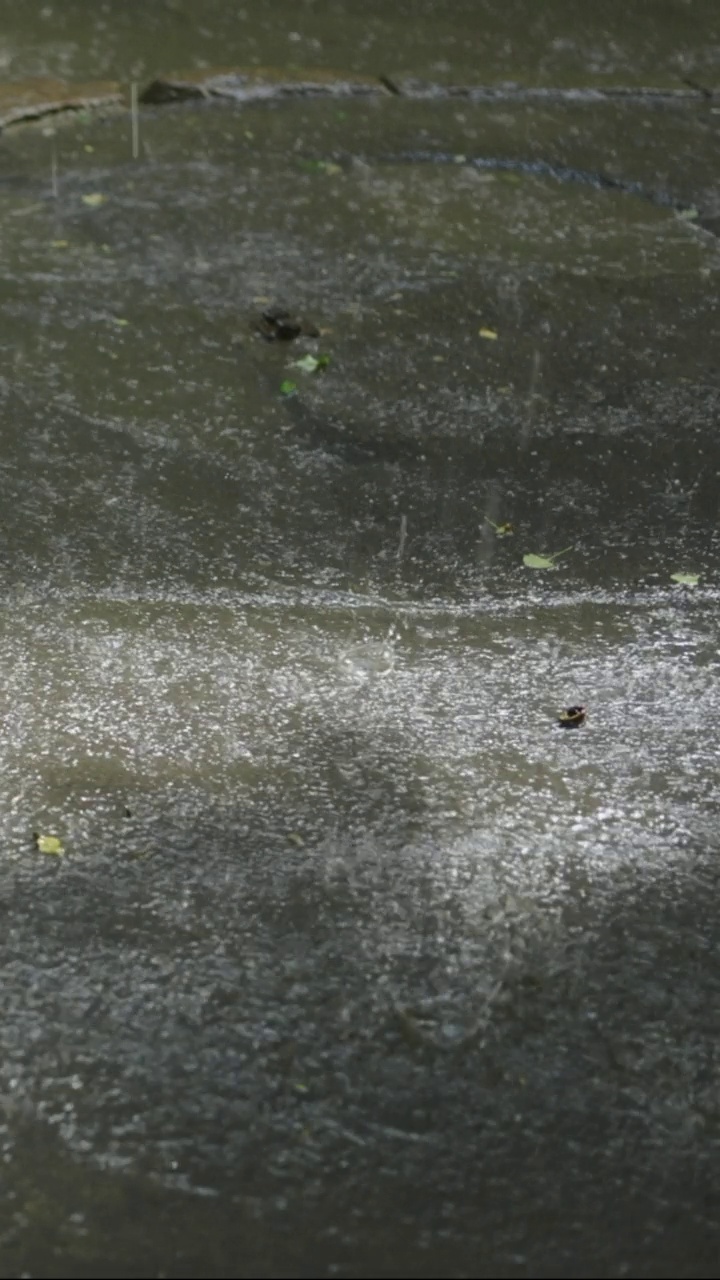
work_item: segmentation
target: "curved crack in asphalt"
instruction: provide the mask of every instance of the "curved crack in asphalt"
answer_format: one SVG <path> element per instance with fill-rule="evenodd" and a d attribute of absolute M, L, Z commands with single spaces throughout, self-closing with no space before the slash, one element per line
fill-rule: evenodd
<path fill-rule="evenodd" d="M 317 97 L 330 98 L 352 94 L 385 94 L 409 100 L 463 100 L 471 102 L 585 102 L 709 102 L 720 96 L 716 90 L 685 77 L 678 88 L 633 87 L 625 86 L 567 88 L 513 85 L 490 86 L 442 85 L 411 80 L 398 81 L 386 74 L 370 75 L 362 82 L 340 76 L 329 83 L 310 70 L 301 80 L 261 79 L 241 69 L 220 73 L 209 69 L 204 78 L 159 75 L 139 93 L 138 102 L 156 108 L 209 99 L 244 105 L 257 100 L 270 101 Z M 699 216 L 695 205 L 676 198 L 669 192 L 649 189 L 640 182 L 613 177 L 600 171 L 586 170 L 547 161 L 478 156 L 463 159 L 465 165 L 484 171 L 506 171 L 550 177 L 562 182 L 578 182 L 595 188 L 620 191 L 683 214 L 693 213 L 698 226 L 716 238 L 720 233 L 716 218 Z M 8 126 L 35 121 L 49 115 L 118 106 L 119 85 L 108 84 L 100 96 L 81 95 L 43 102 L 15 100 L 0 115 L 0 133 Z M 417 150 L 384 157 L 356 157 L 368 163 L 459 163 L 452 153 Z M 0 186 L 17 185 L 18 178 L 7 174 L 0 176 Z"/>
<path fill-rule="evenodd" d="M 541 160 L 524 160 L 500 157 L 463 157 L 461 161 L 453 153 L 438 151 L 408 151 L 390 155 L 369 157 L 357 157 L 365 163 L 400 164 L 451 164 L 456 167 L 468 167 L 483 171 L 499 171 L 523 173 L 532 176 L 550 177 L 562 182 L 576 182 L 593 187 L 598 190 L 613 190 L 638 197 L 657 206 L 671 209 L 679 213 L 696 212 L 696 206 L 675 198 L 668 192 L 649 189 L 640 182 L 612 177 L 599 171 L 585 170 Z M 714 235 L 719 233 L 708 226 L 704 228 Z"/>

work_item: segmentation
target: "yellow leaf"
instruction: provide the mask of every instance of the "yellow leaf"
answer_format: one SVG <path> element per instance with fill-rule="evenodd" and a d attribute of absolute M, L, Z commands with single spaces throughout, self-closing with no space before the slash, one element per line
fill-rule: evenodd
<path fill-rule="evenodd" d="M 62 843 L 56 836 L 48 835 L 43 835 L 39 833 L 33 833 L 33 837 L 38 851 L 44 854 L 60 856 L 65 852 Z"/>
<path fill-rule="evenodd" d="M 63 249 L 69 247 L 69 241 L 61 239 L 51 241 L 51 247 L 57 249 Z"/>
<path fill-rule="evenodd" d="M 99 207 L 107 201 L 107 196 L 98 192 L 86 194 L 81 197 L 84 204 L 91 208 Z"/>
<path fill-rule="evenodd" d="M 484 339 L 493 341 L 498 339 L 498 333 L 494 329 L 487 327 L 481 327 L 479 330 L 479 336 Z"/>
<path fill-rule="evenodd" d="M 84 147 L 84 151 L 87 153 L 93 153 L 95 149 L 94 148 L 91 144 L 85 144 Z"/>

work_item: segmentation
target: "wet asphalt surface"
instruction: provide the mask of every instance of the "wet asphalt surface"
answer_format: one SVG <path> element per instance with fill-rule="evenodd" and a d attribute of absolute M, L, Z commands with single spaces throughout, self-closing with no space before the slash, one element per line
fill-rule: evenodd
<path fill-rule="evenodd" d="M 2 831 L 0 1274 L 9 1276 L 712 1277 L 718 1259 L 717 952 L 717 375 L 717 35 L 713 7 L 672 5 L 650 24 L 611 4 L 600 21 L 558 2 L 538 18 L 525 5 L 479 6 L 424 7 L 418 20 L 349 4 L 329 22 L 319 10 L 176 3 L 137 21 L 78 3 L 7 16 L 0 51 L 10 74 L 148 81 L 161 69 L 274 65 L 264 101 L 197 100 L 142 107 L 135 159 L 128 113 L 113 106 L 6 129 L 0 138 L 0 223 L 3 233 L 0 501 Z M 390 79 L 402 92 L 319 99 L 275 92 L 301 66 Z M 292 341 L 267 340 L 261 315 L 281 308 L 300 320 Z M 590 710 L 582 729 L 560 729 L 558 711 L 580 702 Z M 522 556 L 563 552 L 554 571 L 526 568 Z M 62 855 L 39 853 L 32 832 L 61 839 Z M 451 85 L 484 86 L 493 93 L 452 95 Z M 330 359 L 314 373 L 296 363 L 306 357 Z"/>

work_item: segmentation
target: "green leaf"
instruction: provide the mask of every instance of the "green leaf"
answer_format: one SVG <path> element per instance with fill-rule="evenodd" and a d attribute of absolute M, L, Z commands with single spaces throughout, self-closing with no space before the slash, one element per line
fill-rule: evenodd
<path fill-rule="evenodd" d="M 495 531 L 498 538 L 513 536 L 514 532 L 513 525 L 509 522 L 505 522 L 500 524 L 496 523 L 487 516 L 485 516 L 485 520 Z"/>
<path fill-rule="evenodd" d="M 81 197 L 83 203 L 90 208 L 95 208 L 100 206 L 106 202 L 108 198 L 105 194 L 97 192 L 93 193 L 85 194 Z"/>
<path fill-rule="evenodd" d="M 280 385 L 280 393 L 287 396 L 293 394 L 297 389 L 297 385 L 294 381 L 286 379 Z"/>
<path fill-rule="evenodd" d="M 699 581 L 699 575 L 692 573 L 682 573 L 680 572 L 671 574 L 671 580 L 677 583 L 688 586 L 696 586 Z"/>
<path fill-rule="evenodd" d="M 32 834 L 38 851 L 44 854 L 56 856 L 60 856 L 65 852 L 62 843 L 57 837 L 50 835 L 43 835 L 37 832 Z"/>
<path fill-rule="evenodd" d="M 545 557 L 531 553 L 523 555 L 523 564 L 528 567 L 538 569 L 557 569 L 557 566 L 551 557 Z"/>
<path fill-rule="evenodd" d="M 315 373 L 326 368 L 330 362 L 330 358 L 327 354 L 322 354 L 316 357 L 308 353 L 293 363 L 293 367 L 298 368 L 307 373 Z"/>
<path fill-rule="evenodd" d="M 322 160 L 299 159 L 297 162 L 300 167 L 308 172 L 322 173 L 328 176 L 335 176 L 342 173 L 342 166 L 334 162 Z"/>
<path fill-rule="evenodd" d="M 532 553 L 529 553 L 523 556 L 523 563 L 528 567 L 538 569 L 557 569 L 555 561 L 561 556 L 565 554 L 573 548 L 569 547 L 555 553 L 548 554 L 543 556 Z"/>
<path fill-rule="evenodd" d="M 293 362 L 293 366 L 307 373 L 312 373 L 316 371 L 317 367 L 317 358 L 309 354 L 308 354 Z"/>
<path fill-rule="evenodd" d="M 698 208 L 694 206 L 690 206 L 690 207 L 677 211 L 677 216 L 681 219 L 688 221 L 693 221 L 697 220 L 699 216 L 699 212 Z"/>

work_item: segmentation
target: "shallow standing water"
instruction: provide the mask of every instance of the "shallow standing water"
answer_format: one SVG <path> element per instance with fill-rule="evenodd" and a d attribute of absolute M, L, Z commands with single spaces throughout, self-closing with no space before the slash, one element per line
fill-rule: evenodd
<path fill-rule="evenodd" d="M 4 854 L 0 1084 L 5 1185 L 2 1274 L 62 1275 L 712 1276 L 717 1254 L 717 770 L 717 402 L 714 331 L 718 265 L 713 100 L 427 102 L 388 96 L 364 100 L 191 104 L 142 110 L 137 161 L 126 113 L 45 121 L 0 139 L 3 381 L 0 827 Z M 144 75 L 159 55 L 130 67 L 131 32 L 118 21 L 78 46 L 78 6 L 65 7 L 53 41 L 13 49 L 19 72 Z M 681 70 L 708 75 L 710 36 L 676 67 L 675 9 L 637 58 L 606 29 L 595 37 L 592 77 L 673 84 Z M 468 81 L 458 26 L 419 25 L 393 71 Z M 261 311 L 282 304 L 312 322 L 294 343 L 268 343 L 255 331 Z M 377 72 L 338 36 L 315 50 L 317 64 Z M 558 43 L 523 80 L 566 85 L 572 66 Z M 263 8 L 251 61 L 277 60 Z M 564 733 L 557 711 L 587 702 L 588 725 Z M 524 568 L 522 554 L 563 551 L 554 572 Z M 62 858 L 35 852 L 32 831 L 61 837 Z M 172 18 L 179 65 L 201 56 Z M 309 375 L 294 361 L 329 354 L 327 371 Z M 441 36 L 457 59 L 443 72 L 434 50 Z M 701 575 L 694 589 L 672 583 L 676 571 Z M 602 169 L 623 185 L 613 190 L 591 180 Z M 369 15 L 367 37 L 382 37 L 381 17 Z"/>

